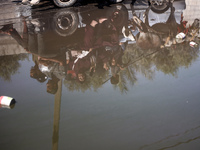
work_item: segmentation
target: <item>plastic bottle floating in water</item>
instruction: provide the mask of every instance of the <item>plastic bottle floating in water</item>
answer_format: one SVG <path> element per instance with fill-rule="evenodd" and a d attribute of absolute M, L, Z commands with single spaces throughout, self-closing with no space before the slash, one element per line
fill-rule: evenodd
<path fill-rule="evenodd" d="M 0 99 L 0 107 L 11 108 L 12 108 L 12 107 L 16 102 L 14 98 L 6 96 L 1 96 Z"/>
<path fill-rule="evenodd" d="M 182 32 L 176 35 L 176 41 L 177 43 L 181 43 L 185 41 L 186 36 L 185 33 Z"/>
<path fill-rule="evenodd" d="M 180 39 L 185 39 L 186 36 L 185 33 L 181 32 L 175 36 L 177 37 L 175 38 Z"/>
<path fill-rule="evenodd" d="M 198 45 L 198 44 L 192 41 L 188 44 L 192 47 L 197 47 Z"/>

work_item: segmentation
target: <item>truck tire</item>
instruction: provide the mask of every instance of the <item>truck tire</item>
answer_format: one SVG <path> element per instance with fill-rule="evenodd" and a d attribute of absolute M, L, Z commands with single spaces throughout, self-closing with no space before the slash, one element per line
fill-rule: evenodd
<path fill-rule="evenodd" d="M 73 5 L 77 0 L 53 0 L 54 4 L 59 7 L 69 7 Z"/>
<path fill-rule="evenodd" d="M 59 35 L 65 37 L 71 35 L 75 32 L 78 27 L 79 19 L 77 13 L 72 10 L 67 9 L 66 11 L 65 11 L 61 9 L 61 10 L 56 13 L 53 17 L 53 27 L 55 32 Z"/>
<path fill-rule="evenodd" d="M 156 13 L 163 13 L 168 10 L 170 6 L 170 2 L 169 1 L 161 0 L 150 0 L 151 10 Z"/>

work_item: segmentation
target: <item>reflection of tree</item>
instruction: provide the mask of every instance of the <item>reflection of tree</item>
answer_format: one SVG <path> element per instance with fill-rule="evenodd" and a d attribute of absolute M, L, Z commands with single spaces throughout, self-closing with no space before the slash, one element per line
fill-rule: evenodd
<path fill-rule="evenodd" d="M 119 83 L 113 86 L 114 89 L 120 89 L 121 93 L 125 93 L 129 90 L 128 85 L 133 86 L 137 80 L 136 76 L 136 72 L 144 75 L 147 79 L 152 80 L 155 75 L 155 71 L 161 71 L 165 74 L 169 74 L 175 77 L 177 76 L 178 71 L 180 67 L 188 67 L 193 63 L 191 62 L 195 61 L 198 57 L 199 48 L 191 48 L 188 43 L 184 44 L 176 45 L 176 46 L 169 48 L 162 49 L 156 50 L 155 49 L 143 50 L 139 48 L 135 45 L 128 45 L 122 58 L 124 64 L 128 64 L 124 69 L 119 72 Z M 109 71 L 101 70 L 98 73 L 98 69 L 91 77 L 88 73 L 86 82 L 82 83 L 77 82 L 77 80 L 65 80 L 64 84 L 69 91 L 80 91 L 85 92 L 83 91 L 90 90 L 97 91 L 105 82 L 109 82 L 110 77 L 109 76 Z"/>
<path fill-rule="evenodd" d="M 198 48 L 191 48 L 188 43 L 184 43 L 186 44 L 175 45 L 177 46 L 172 48 L 167 49 L 153 50 L 143 50 L 139 48 L 135 45 L 130 45 L 127 47 L 126 52 L 124 56 L 124 60 L 131 60 L 131 62 L 129 66 L 123 71 L 123 75 L 121 75 L 121 79 L 119 85 L 118 85 L 120 89 L 122 92 L 127 91 L 128 91 L 125 80 L 124 76 L 127 76 L 126 80 L 127 79 L 132 86 L 136 80 L 137 80 L 135 76 L 135 72 L 138 72 L 145 76 L 145 77 L 149 79 L 153 79 L 155 74 L 155 70 L 161 71 L 166 74 L 170 74 L 176 77 L 177 75 L 178 69 L 181 67 L 189 67 L 192 63 L 194 61 L 198 58 L 198 54 L 199 50 Z"/>
<path fill-rule="evenodd" d="M 158 53 L 154 58 L 154 62 L 156 66 L 156 69 L 161 71 L 166 74 L 173 74 L 171 75 L 176 76 L 178 70 L 178 66 L 177 65 L 174 61 L 173 56 L 170 52 L 170 51 L 166 49 L 167 50 L 163 50 Z"/>
<path fill-rule="evenodd" d="M 192 48 L 184 44 L 185 45 L 176 45 L 178 46 L 174 49 L 167 49 L 163 50 L 156 55 L 154 59 L 153 59 L 156 66 L 157 70 L 159 70 L 165 73 L 166 74 L 170 74 L 174 76 L 176 76 L 177 73 L 179 68 L 181 67 L 185 67 L 188 68 L 192 63 L 192 62 L 198 58 L 198 49 Z"/>
<path fill-rule="evenodd" d="M 135 45 L 128 45 L 125 52 L 123 56 L 123 62 L 124 64 L 128 64 L 124 69 L 119 72 L 119 83 L 115 85 L 113 85 L 113 88 L 117 89 L 118 88 L 121 92 L 122 93 L 126 93 L 129 89 L 128 90 L 128 85 L 129 85 L 133 86 L 134 84 L 137 80 L 136 76 L 136 72 L 140 73 L 146 77 L 147 79 L 151 80 L 153 79 L 155 75 L 155 71 L 161 71 L 165 74 L 170 74 L 175 77 L 177 76 L 178 71 L 180 67 L 189 67 L 192 63 L 194 61 L 198 58 L 198 54 L 199 50 L 198 48 L 191 48 L 188 43 L 177 45 L 175 46 L 170 48 L 155 50 L 156 49 L 143 50 L 139 48 Z M 102 85 L 105 81 L 109 83 L 109 72 L 107 71 L 102 72 L 101 70 L 101 75 L 98 75 L 100 74 L 96 72 L 91 76 L 87 75 L 87 79 L 85 83 L 80 83 L 75 80 L 65 81 L 65 85 L 70 91 L 74 91 L 74 90 L 83 92 L 87 90 L 92 90 L 97 91 Z"/>
<path fill-rule="evenodd" d="M 132 62 L 130 66 L 129 66 L 130 68 L 131 66 L 135 73 L 136 72 L 143 74 L 146 78 L 151 79 L 153 79 L 155 71 L 154 70 L 152 67 L 153 67 L 152 56 L 154 56 L 157 51 L 158 50 L 143 50 L 139 48 L 135 45 L 129 45 L 127 48 L 126 55 L 129 57 L 133 57 L 128 59 L 132 60 L 130 61 Z"/>
<path fill-rule="evenodd" d="M 132 51 L 128 52 L 130 51 L 127 49 L 122 58 L 122 60 L 124 64 L 128 64 L 124 69 L 120 71 L 119 76 L 120 79 L 118 84 L 113 86 L 115 87 L 113 88 L 117 88 L 118 87 L 121 92 L 122 93 L 126 93 L 128 90 L 127 83 L 128 83 L 133 86 L 134 84 L 137 80 L 135 74 L 135 69 L 132 65 L 128 65 L 130 64 L 128 63 L 136 58 Z"/>
<path fill-rule="evenodd" d="M 11 80 L 11 76 L 15 74 L 15 72 L 16 74 L 18 70 L 20 66 L 19 60 L 20 62 L 20 60 L 24 60 L 29 57 L 25 54 L 21 55 L 23 54 L 19 55 L 15 55 L 1 56 L 0 59 L 0 77 L 7 81 L 10 81 Z"/>
<path fill-rule="evenodd" d="M 126 72 L 122 72 L 124 73 L 120 73 L 120 79 L 118 84 L 113 86 L 115 87 L 113 88 L 117 88 L 118 87 L 121 92 L 122 93 L 126 93 L 128 90 L 127 84 L 127 80 L 132 81 L 130 77 L 129 79 L 130 75 L 129 77 L 126 76 L 131 74 L 126 74 Z M 126 70 L 128 70 L 127 68 Z"/>

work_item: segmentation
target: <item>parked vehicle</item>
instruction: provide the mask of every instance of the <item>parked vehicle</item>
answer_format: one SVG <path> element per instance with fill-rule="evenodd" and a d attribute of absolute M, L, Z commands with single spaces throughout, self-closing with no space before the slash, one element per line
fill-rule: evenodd
<path fill-rule="evenodd" d="M 53 0 L 54 4 L 59 7 L 68 7 L 73 5 L 77 0 Z"/>
<path fill-rule="evenodd" d="M 57 7 L 68 7 L 73 6 L 76 2 L 80 2 L 83 0 L 52 0 Z M 118 3 L 124 1 L 122 0 L 109 0 L 111 4 L 112 3 Z M 37 3 L 35 3 L 36 4 L 38 4 L 41 0 L 37 0 Z M 34 5 L 34 3 L 33 3 L 32 5 Z"/>
<path fill-rule="evenodd" d="M 133 0 L 133 3 L 132 1 L 133 6 L 137 9 L 143 9 L 148 7 L 151 6 L 151 10 L 156 13 L 162 13 L 168 10 L 172 4 L 174 5 L 176 3 L 180 4 L 180 2 L 182 6 L 184 5 L 185 7 L 185 0 Z M 184 9 L 186 8 L 182 8 L 180 9 Z"/>
<path fill-rule="evenodd" d="M 39 53 L 43 57 L 48 54 L 48 57 L 51 57 L 58 53 L 58 51 L 62 51 L 68 49 L 68 50 L 72 49 L 76 49 L 83 41 L 85 33 L 85 28 L 87 24 L 91 22 L 91 20 L 96 19 L 102 16 L 108 18 L 113 17 L 114 12 L 117 12 L 117 18 L 114 18 L 119 20 L 116 25 L 117 31 L 121 31 L 121 29 L 124 23 L 128 22 L 128 13 L 125 6 L 122 4 L 116 4 L 110 7 L 106 7 L 105 9 L 96 9 L 96 7 L 79 7 L 55 9 L 46 11 L 45 13 L 37 12 L 33 15 L 31 19 L 28 18 L 26 19 L 28 31 L 29 34 L 35 33 L 34 34 L 44 37 L 39 40 L 32 40 L 32 43 L 36 42 L 34 45 L 38 45 L 39 51 L 34 53 Z M 43 44 L 42 47 L 39 47 L 41 44 L 36 43 L 38 42 Z M 99 13 L 94 13 L 94 11 Z"/>
<path fill-rule="evenodd" d="M 148 21 L 152 24 L 155 24 L 152 22 L 166 22 L 162 19 L 168 18 L 169 15 L 171 10 L 170 7 L 170 5 L 172 5 L 175 9 L 175 18 L 180 21 L 181 15 L 183 11 L 186 7 L 185 0 L 176 0 L 169 2 L 172 4 L 169 4 L 168 5 L 167 10 L 166 8 L 164 9 L 159 8 L 158 6 L 154 7 L 150 3 L 150 1 L 146 0 L 141 0 L 143 1 L 137 0 L 132 4 L 132 7 L 131 7 L 127 4 L 125 4 L 129 12 L 129 18 L 132 18 L 134 13 L 135 14 L 140 17 L 142 20 L 143 16 L 147 9 L 149 9 L 150 14 L 148 14 L 149 16 L 150 21 Z M 154 9 L 154 8 L 158 8 L 159 9 Z M 162 8 L 164 8 L 163 6 Z"/>

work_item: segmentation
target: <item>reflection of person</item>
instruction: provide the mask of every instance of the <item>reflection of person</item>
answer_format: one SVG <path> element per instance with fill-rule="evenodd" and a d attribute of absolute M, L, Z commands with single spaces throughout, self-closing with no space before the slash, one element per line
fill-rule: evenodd
<path fill-rule="evenodd" d="M 0 33 L 7 34 L 7 35 L 11 35 L 18 43 L 20 45 L 24 48 L 27 49 L 27 39 L 25 38 L 23 39 L 16 30 L 17 29 L 13 28 L 13 24 L 9 24 L 7 25 L 6 25 L 2 28 L 0 29 Z M 44 82 L 46 80 L 46 76 L 40 71 L 38 67 L 38 63 L 37 60 L 34 60 L 35 64 L 31 69 L 30 72 L 30 77 L 36 79 L 40 82 Z M 35 57 L 35 55 L 32 56 Z M 26 26 L 25 29 L 26 31 Z"/>
<path fill-rule="evenodd" d="M 80 82 L 82 83 L 86 80 L 86 76 L 85 72 L 88 71 L 94 71 L 93 67 L 94 69 L 96 65 L 96 58 L 93 51 L 89 52 L 90 51 L 82 51 L 82 52 L 75 56 L 76 57 L 71 57 L 68 62 L 67 66 L 68 70 L 67 72 L 69 79 L 76 79 Z"/>
<path fill-rule="evenodd" d="M 83 50 L 90 50 L 95 49 L 100 47 L 110 45 L 108 46 L 117 45 L 119 44 L 118 37 L 118 35 L 115 27 L 111 21 L 110 22 L 109 18 L 104 17 L 96 20 L 92 20 L 89 24 L 86 25 L 85 31 L 84 40 L 82 45 L 80 45 L 80 49 Z"/>
<path fill-rule="evenodd" d="M 47 78 L 48 76 L 48 81 L 46 85 L 47 87 L 47 92 L 53 94 L 55 94 L 57 92 L 58 86 L 58 81 L 61 80 L 65 78 L 65 70 L 64 66 L 63 66 L 56 62 L 50 61 L 50 60 L 39 57 L 39 68 L 42 73 L 46 75 Z"/>
<path fill-rule="evenodd" d="M 85 73 L 86 71 L 90 71 L 90 75 L 92 75 L 94 71 L 95 73 L 96 61 L 96 52 L 103 47 L 117 45 L 119 44 L 118 37 L 116 33 L 116 30 L 113 25 L 109 20 L 108 18 L 100 18 L 96 19 L 92 19 L 90 23 L 86 25 L 84 38 L 83 42 L 84 41 L 82 45 L 80 45 L 80 53 L 73 57 L 68 57 L 69 60 L 67 60 L 68 66 L 68 77 L 73 79 L 77 79 L 80 83 L 81 82 L 85 81 L 86 76 Z M 72 50 L 70 55 L 75 54 Z"/>
<path fill-rule="evenodd" d="M 55 52 L 55 55 L 51 55 L 53 53 L 50 53 L 50 55 L 55 57 L 45 58 L 46 57 L 41 57 L 37 51 L 42 50 L 44 50 L 39 48 L 36 46 L 41 46 L 42 49 L 43 41 L 44 40 L 39 41 L 38 40 L 39 44 L 34 42 L 36 41 L 31 37 L 35 37 L 36 39 L 40 37 L 38 33 L 34 33 L 30 31 L 28 34 L 27 29 L 26 23 L 25 22 L 24 31 L 25 31 L 24 34 L 23 38 L 20 36 L 18 32 L 14 29 L 12 24 L 4 26 L 0 31 L 2 33 L 10 35 L 24 48 L 30 53 L 33 52 L 32 55 L 33 55 L 35 59 L 34 58 L 35 65 L 31 68 L 30 73 L 30 77 L 36 79 L 41 83 L 47 80 L 48 77 L 47 88 L 47 92 L 54 94 L 56 93 L 58 87 L 57 85 L 58 81 L 63 79 L 64 77 L 65 79 L 65 67 L 64 67 L 66 62 L 65 57 L 64 55 L 59 55 L 57 56 Z M 41 55 L 44 56 L 46 55 Z"/>
<path fill-rule="evenodd" d="M 115 85 L 119 83 L 119 74 L 113 74 L 111 78 L 110 79 L 110 83 Z"/>
<path fill-rule="evenodd" d="M 13 26 L 9 25 L 10 26 L 7 25 L 3 28 L 4 32 L 12 36 L 18 43 L 20 45 L 29 53 L 37 55 L 41 57 L 48 58 L 52 58 L 60 56 L 58 55 L 63 55 L 61 48 L 59 44 L 54 44 L 54 42 L 58 42 L 62 40 L 59 35 L 54 34 L 54 32 L 48 31 L 47 33 L 47 29 L 48 29 L 45 25 L 47 24 L 43 23 L 47 20 L 43 19 L 45 20 L 35 19 L 31 19 L 33 20 L 25 20 L 23 21 L 24 25 L 23 33 L 22 37 L 16 30 Z M 55 40 L 56 41 L 52 42 L 52 38 L 49 37 L 53 36 Z"/>
<path fill-rule="evenodd" d="M 112 76 L 110 80 L 111 84 L 118 84 L 119 82 L 119 74 L 118 74 L 120 71 L 121 70 L 125 69 L 124 68 L 124 64 L 122 62 L 122 57 L 124 53 L 123 52 L 121 48 L 119 46 L 119 48 L 112 56 L 110 61 L 111 71 Z"/>
<path fill-rule="evenodd" d="M 51 79 L 49 79 L 46 85 L 47 87 L 47 92 L 51 94 L 56 94 L 56 93 L 58 89 L 58 83 L 59 79 L 55 76 L 53 75 Z"/>
<path fill-rule="evenodd" d="M 27 44 L 25 40 L 23 39 L 22 38 L 16 30 L 17 29 L 13 28 L 13 24 L 6 24 L 8 25 L 4 25 L 3 28 L 0 29 L 0 33 L 2 34 L 6 34 L 12 36 L 18 43 L 20 45 L 24 48 L 27 48 Z"/>
<path fill-rule="evenodd" d="M 121 46 L 117 45 L 119 46 L 111 46 L 113 47 L 108 46 L 104 48 L 104 47 L 97 49 L 98 54 L 97 59 L 98 64 L 102 64 L 102 68 L 106 71 L 110 70 L 108 69 L 110 68 L 112 76 L 110 81 L 111 81 L 112 84 L 117 84 L 119 81 L 119 75 L 118 75 L 120 71 L 124 69 L 124 64 L 122 62 L 122 58 L 123 54 L 124 54 L 122 49 Z"/>
<path fill-rule="evenodd" d="M 38 63 L 39 62 L 35 61 L 34 60 L 35 64 L 32 68 L 31 66 L 30 75 L 30 77 L 35 79 L 41 83 L 45 82 L 47 78 L 45 74 L 41 72 L 39 68 Z"/>
<path fill-rule="evenodd" d="M 95 32 L 95 28 L 98 23 L 100 23 L 95 20 L 93 20 L 88 24 L 86 25 L 85 29 L 85 33 L 83 41 L 83 43 L 81 43 L 78 50 L 72 50 L 67 52 L 66 54 L 67 72 L 67 78 L 70 79 L 76 79 L 81 83 L 85 82 L 86 78 L 86 76 L 85 72 L 89 70 L 89 71 L 93 71 L 94 65 L 96 62 L 92 62 L 92 59 L 90 58 L 95 58 L 95 54 L 94 56 L 92 50 L 99 46 L 99 45 L 96 41 Z"/>

